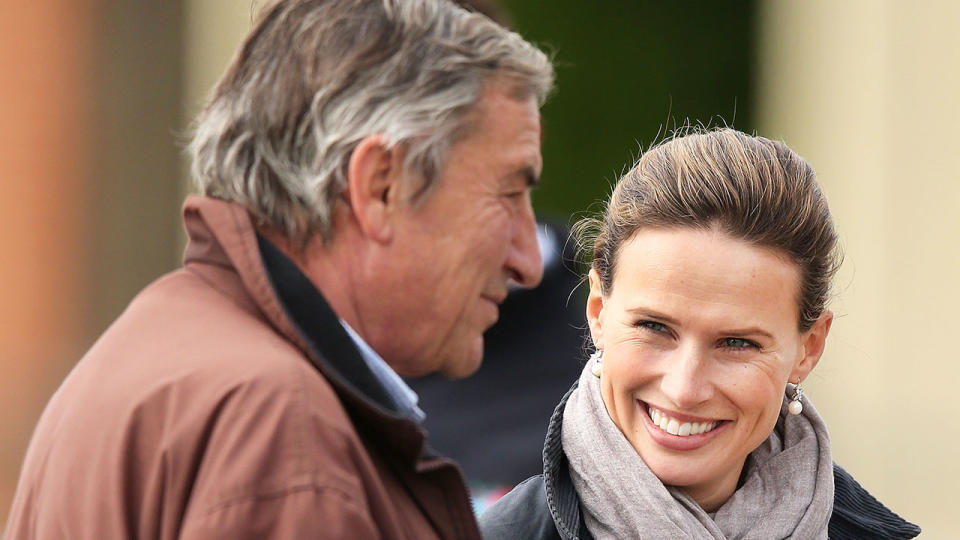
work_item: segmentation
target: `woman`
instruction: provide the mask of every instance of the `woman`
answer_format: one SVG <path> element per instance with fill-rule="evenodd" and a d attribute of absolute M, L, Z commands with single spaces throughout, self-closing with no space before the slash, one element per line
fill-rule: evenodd
<path fill-rule="evenodd" d="M 588 221 L 577 229 L 592 247 L 587 315 L 595 353 L 551 418 L 544 450 L 544 473 L 518 486 L 480 517 L 486 538 L 651 538 L 723 539 L 728 538 L 913 538 L 920 530 L 882 506 L 832 461 L 826 426 L 799 388 L 820 360 L 833 317 L 825 305 L 840 256 L 828 207 L 810 166 L 784 144 L 726 129 L 678 137 L 647 152 L 617 184 L 602 220 Z"/>

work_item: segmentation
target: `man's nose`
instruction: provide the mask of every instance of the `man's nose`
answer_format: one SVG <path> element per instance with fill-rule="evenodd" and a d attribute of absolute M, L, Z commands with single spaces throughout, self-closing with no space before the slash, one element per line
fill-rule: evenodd
<path fill-rule="evenodd" d="M 542 259 L 537 240 L 536 228 L 537 226 L 531 202 L 527 193 L 525 203 L 517 218 L 513 228 L 513 235 L 506 262 L 506 268 L 512 280 L 522 287 L 533 288 L 539 284 L 543 276 Z"/>

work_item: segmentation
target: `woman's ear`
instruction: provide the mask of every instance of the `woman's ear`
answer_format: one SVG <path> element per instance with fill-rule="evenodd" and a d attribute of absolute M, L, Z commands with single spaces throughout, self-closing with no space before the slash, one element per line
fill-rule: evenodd
<path fill-rule="evenodd" d="M 824 310 L 808 331 L 803 334 L 801 344 L 801 353 L 790 376 L 790 382 L 803 381 L 815 367 L 819 361 L 824 351 L 827 336 L 830 330 L 833 319 L 833 313 L 829 310 Z"/>
<path fill-rule="evenodd" d="M 603 337 L 601 317 L 604 301 L 601 284 L 600 277 L 595 269 L 591 268 L 588 275 L 590 290 L 587 302 L 586 311 L 587 319 L 594 345 L 598 349 L 603 349 Z"/>
<path fill-rule="evenodd" d="M 403 177 L 402 150 L 396 147 L 391 148 L 384 136 L 374 135 L 365 138 L 357 145 L 351 155 L 348 165 L 347 187 L 345 197 L 360 230 L 368 237 L 380 242 L 388 242 L 393 236 L 393 225 L 390 220 L 391 211 L 398 200 L 399 184 Z"/>

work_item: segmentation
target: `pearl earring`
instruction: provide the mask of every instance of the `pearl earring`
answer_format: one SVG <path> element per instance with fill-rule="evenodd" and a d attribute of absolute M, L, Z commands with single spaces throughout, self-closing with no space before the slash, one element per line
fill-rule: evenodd
<path fill-rule="evenodd" d="M 591 371 L 596 377 L 600 377 L 602 368 L 603 356 L 603 350 L 597 348 L 591 356 L 589 360 L 591 363 Z"/>
<path fill-rule="evenodd" d="M 800 379 L 798 379 L 795 387 L 795 391 L 792 399 L 788 405 L 788 410 L 791 415 L 798 415 L 802 413 L 803 407 L 801 400 L 803 396 L 803 392 L 800 386 Z"/>

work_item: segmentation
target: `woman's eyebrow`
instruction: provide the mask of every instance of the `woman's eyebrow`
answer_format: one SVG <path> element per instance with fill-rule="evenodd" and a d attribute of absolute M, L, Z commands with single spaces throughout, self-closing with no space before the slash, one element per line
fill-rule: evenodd
<path fill-rule="evenodd" d="M 734 329 L 721 332 L 722 334 L 737 337 L 754 336 L 759 335 L 775 341 L 775 337 L 769 332 L 758 327 L 749 327 L 742 329 Z"/>
<path fill-rule="evenodd" d="M 678 321 L 670 316 L 649 308 L 641 306 L 630 308 L 625 311 L 630 314 L 635 316 L 648 318 L 661 322 L 673 324 L 678 324 Z"/>

